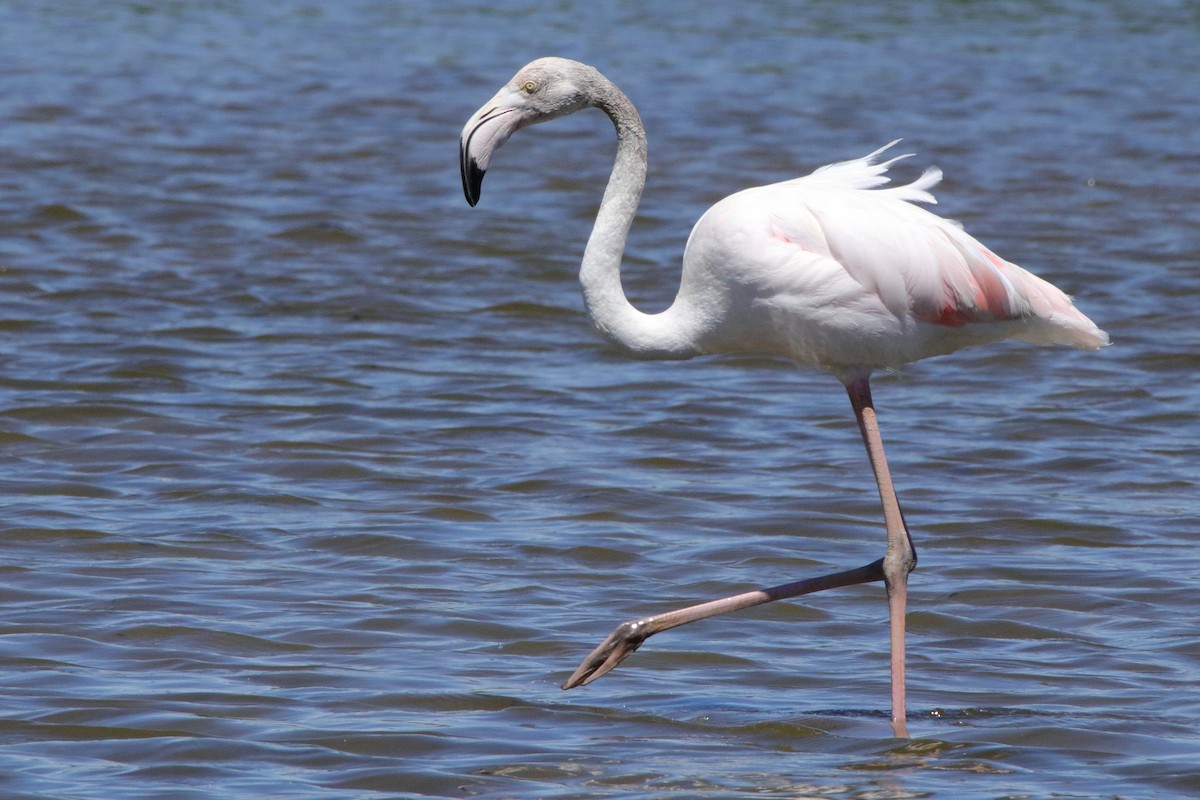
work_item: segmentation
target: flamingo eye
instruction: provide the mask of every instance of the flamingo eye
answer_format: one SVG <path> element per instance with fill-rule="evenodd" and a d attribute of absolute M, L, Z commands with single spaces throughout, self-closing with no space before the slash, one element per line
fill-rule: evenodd
<path fill-rule="evenodd" d="M 535 81 L 531 80 L 527 80 L 521 85 L 522 90 L 528 94 L 533 94 L 538 89 L 538 85 Z"/>

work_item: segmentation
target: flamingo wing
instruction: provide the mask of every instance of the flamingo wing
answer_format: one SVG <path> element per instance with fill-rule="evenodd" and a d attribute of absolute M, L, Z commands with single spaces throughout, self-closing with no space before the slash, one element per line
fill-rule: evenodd
<path fill-rule="evenodd" d="M 694 227 L 684 258 L 684 280 L 681 289 L 707 333 L 703 338 L 705 351 L 756 350 L 784 354 L 798 361 L 841 371 L 892 366 L 978 344 L 1014 337 L 1040 344 L 1063 344 L 1095 350 L 1109 340 L 1060 290 L 989 250 L 955 224 L 916 205 L 936 202 L 929 190 L 940 180 L 941 172 L 932 168 L 911 184 L 885 188 L 887 167 L 897 159 L 876 164 L 879 151 L 864 158 L 825 167 L 806 177 L 738 192 L 713 206 Z M 737 324 L 720 324 L 723 317 L 737 317 Z"/>
<path fill-rule="evenodd" d="M 1065 293 L 1017 265 L 1002 259 L 955 224 L 914 204 L 937 202 L 929 190 L 941 180 L 941 170 L 930 169 L 911 184 L 879 189 L 887 181 L 886 170 L 897 158 L 878 164 L 873 160 L 882 150 L 859 160 L 832 165 L 805 177 L 765 187 L 774 196 L 769 201 L 772 235 L 836 260 L 849 275 L 879 299 L 896 318 L 952 328 L 1003 322 L 1021 322 L 1008 334 L 1039 343 L 1070 345 L 1094 350 L 1108 343 L 1108 337 L 1077 309 Z"/>

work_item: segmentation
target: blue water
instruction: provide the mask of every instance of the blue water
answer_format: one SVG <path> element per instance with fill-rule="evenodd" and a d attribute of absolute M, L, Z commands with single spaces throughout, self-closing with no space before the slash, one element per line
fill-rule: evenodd
<path fill-rule="evenodd" d="M 314 798 L 1185 798 L 1200 794 L 1197 498 L 1200 176 L 1194 133 L 1200 126 L 1200 11 L 1190 3 L 644 4 L 280 3 L 0 2 L 0 443 L 0 553 L 0 797 L 15 800 Z M 874 381 L 883 434 L 921 560 L 909 588 L 909 742 L 889 737 L 885 605 L 878 585 L 824 593 L 663 633 L 599 683 L 564 694 L 557 685 L 619 620 L 861 564 L 883 552 L 879 503 L 844 392 L 833 378 L 750 356 L 661 364 L 625 361 L 589 330 L 574 275 L 612 158 L 612 127 L 596 112 L 521 132 L 497 157 L 476 210 L 462 200 L 455 152 L 462 123 L 523 63 L 551 53 L 597 65 L 638 104 L 650 138 L 650 182 L 624 267 L 628 294 L 647 311 L 670 302 L 689 226 L 717 198 L 905 139 L 901 179 L 934 162 L 946 172 L 937 207 L 998 252 L 1066 289 L 1116 342 L 1099 354 L 1005 344 L 920 363 Z"/>

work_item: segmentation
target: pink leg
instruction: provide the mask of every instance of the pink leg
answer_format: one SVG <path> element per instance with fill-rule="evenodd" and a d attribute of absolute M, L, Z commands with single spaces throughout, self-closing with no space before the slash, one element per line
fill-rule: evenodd
<path fill-rule="evenodd" d="M 882 504 L 887 535 L 887 549 L 882 562 L 882 571 L 888 598 L 891 658 L 892 725 L 895 736 L 907 738 L 905 686 L 905 623 L 907 584 L 908 574 L 916 567 L 916 553 L 906 526 L 892 482 L 872 401 L 868 377 L 864 377 L 847 383 L 847 389 L 875 476 Z"/>
<path fill-rule="evenodd" d="M 645 640 L 656 633 L 713 616 L 765 603 L 819 591 L 881 580 L 885 582 L 889 604 L 892 687 L 892 727 L 896 736 L 907 738 L 905 703 L 905 615 L 907 576 L 916 566 L 916 557 L 891 480 L 871 399 L 868 379 L 862 378 L 847 383 L 847 388 L 875 475 L 883 506 L 888 544 L 884 557 L 862 567 L 770 588 L 753 591 L 623 623 L 587 656 L 561 688 L 568 689 L 587 684 L 609 672 L 635 651 Z"/>
<path fill-rule="evenodd" d="M 610 671 L 630 655 L 649 637 L 659 632 L 703 619 L 765 603 L 829 589 L 883 580 L 883 558 L 862 567 L 765 589 L 756 590 L 671 611 L 649 617 L 624 622 L 586 657 L 561 688 L 569 689 L 588 684 Z"/>

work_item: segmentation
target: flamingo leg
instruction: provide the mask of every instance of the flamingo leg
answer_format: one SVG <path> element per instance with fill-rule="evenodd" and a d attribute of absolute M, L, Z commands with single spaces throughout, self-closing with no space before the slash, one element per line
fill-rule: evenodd
<path fill-rule="evenodd" d="M 892 726 L 895 736 L 907 738 L 905 684 L 905 618 L 908 574 L 916 567 L 917 558 L 891 478 L 873 405 L 868 378 L 864 377 L 847 382 L 846 386 L 877 483 L 882 504 L 887 535 L 887 549 L 881 565 L 889 606 L 891 670 Z"/>
<path fill-rule="evenodd" d="M 873 406 L 868 378 L 849 381 L 846 386 L 879 488 L 887 532 L 887 549 L 884 557 L 858 568 L 740 594 L 622 623 L 588 655 L 561 688 L 569 689 L 588 684 L 611 671 L 635 651 L 652 635 L 685 624 L 765 603 L 830 589 L 882 580 L 887 590 L 890 628 L 892 701 L 892 727 L 896 736 L 907 738 L 905 692 L 905 621 L 907 576 L 916 566 L 916 556 L 891 479 Z"/>
<path fill-rule="evenodd" d="M 561 687 L 569 689 L 588 684 L 610 671 L 630 655 L 648 638 L 657 633 L 691 622 L 773 601 L 839 587 L 884 580 L 883 558 L 862 567 L 765 589 L 756 590 L 671 611 L 649 617 L 623 622 L 588 656 Z"/>

